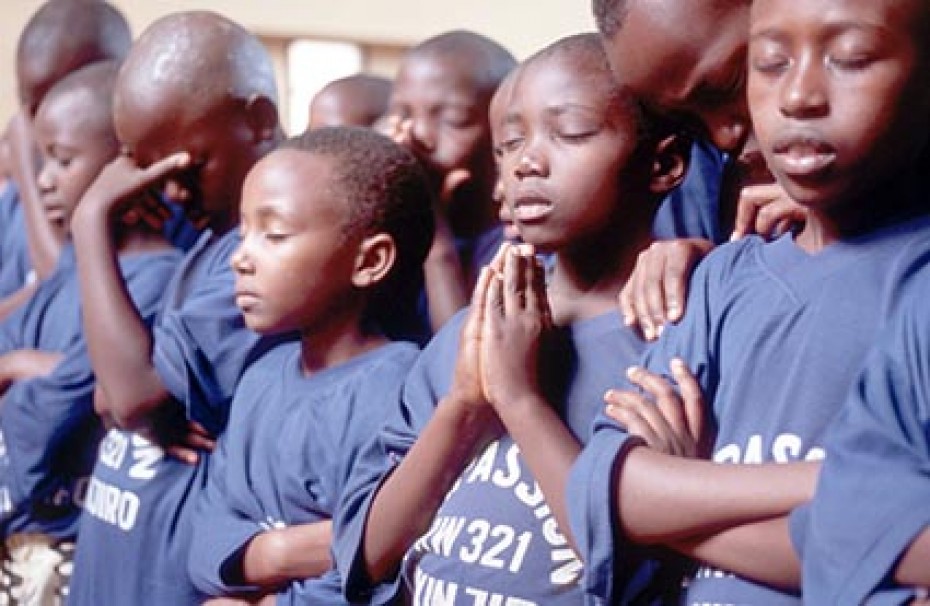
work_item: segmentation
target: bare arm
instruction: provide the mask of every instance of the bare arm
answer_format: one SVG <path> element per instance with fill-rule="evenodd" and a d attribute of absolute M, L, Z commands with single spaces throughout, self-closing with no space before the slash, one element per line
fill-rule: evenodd
<path fill-rule="evenodd" d="M 478 347 L 484 292 L 489 281 L 490 269 L 485 269 L 479 279 L 472 302 L 472 308 L 463 328 L 451 393 L 440 402 L 433 416 L 401 463 L 380 487 L 371 505 L 364 534 L 363 555 L 369 579 L 374 583 L 381 582 L 396 569 L 407 550 L 428 528 L 448 491 L 472 458 L 499 429 L 499 423 L 491 407 L 484 400 L 481 392 L 478 359 Z"/>
<path fill-rule="evenodd" d="M 0 300 L 0 321 L 4 320 L 8 317 L 18 308 L 31 298 L 36 291 L 38 285 L 38 281 L 26 285 L 15 292 Z"/>
<path fill-rule="evenodd" d="M 431 326 L 434 332 L 440 328 L 467 303 L 467 292 L 464 273 L 451 230 L 446 219 L 437 213 L 436 230 L 433 243 L 424 265 L 424 280 Z"/>
<path fill-rule="evenodd" d="M 187 165 L 187 154 L 176 154 L 155 163 L 143 170 L 136 167 L 130 159 L 120 156 L 104 169 L 85 194 L 74 215 L 72 229 L 78 264 L 83 311 L 85 338 L 98 383 L 104 393 L 114 420 L 122 426 L 132 429 L 142 426 L 150 414 L 166 400 L 168 393 L 152 362 L 153 342 L 151 333 L 144 323 L 130 297 L 118 265 L 116 245 L 111 232 L 112 221 L 117 207 L 131 202 L 138 194 L 170 173 Z"/>
<path fill-rule="evenodd" d="M 690 557 L 720 569 L 729 571 L 757 581 L 785 589 L 796 590 L 800 588 L 801 576 L 801 564 L 791 542 L 786 515 L 756 523 L 739 526 L 672 545 L 678 551 Z"/>
<path fill-rule="evenodd" d="M 930 528 L 925 528 L 904 553 L 895 570 L 895 580 L 903 585 L 930 587 L 930 538 Z"/>
<path fill-rule="evenodd" d="M 267 588 L 279 587 L 292 581 L 320 576 L 333 567 L 330 552 L 332 533 L 332 523 L 328 520 L 319 522 L 304 524 L 278 529 L 272 529 L 255 536 L 247 545 L 242 558 L 242 578 L 244 584 Z"/>
<path fill-rule="evenodd" d="M 574 548 L 574 541 L 570 531 L 566 503 L 566 486 L 570 470 L 580 451 L 581 445 L 541 392 L 538 377 L 540 361 L 540 348 L 552 323 L 545 287 L 544 270 L 536 259 L 532 247 L 504 245 L 505 255 L 502 275 L 493 280 L 487 292 L 485 306 L 485 319 L 481 336 L 482 382 L 487 400 L 493 405 L 509 434 L 519 446 L 522 455 L 539 485 L 562 533 Z"/>
<path fill-rule="evenodd" d="M 54 269 L 63 244 L 63 235 L 56 232 L 43 210 L 36 181 L 37 169 L 35 158 L 35 146 L 31 131 L 31 126 L 24 109 L 11 120 L 9 131 L 13 177 L 17 184 L 24 214 L 30 259 L 33 268 L 41 280 L 48 277 Z"/>
<path fill-rule="evenodd" d="M 58 352 L 48 352 L 30 349 L 12 351 L 0 356 L 0 393 L 4 392 L 15 382 L 49 374 L 61 360 L 63 356 Z"/>

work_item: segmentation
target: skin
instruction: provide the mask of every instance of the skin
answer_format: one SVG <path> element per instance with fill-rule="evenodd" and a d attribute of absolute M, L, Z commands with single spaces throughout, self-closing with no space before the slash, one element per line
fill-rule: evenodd
<path fill-rule="evenodd" d="M 607 103 L 603 78 L 583 75 L 598 65 L 585 57 L 557 55 L 522 67 L 508 112 L 511 131 L 502 138 L 501 172 L 508 200 L 518 201 L 531 185 L 538 196 L 543 190 L 553 208 L 545 220 L 534 221 L 523 237 L 535 236 L 544 249 L 560 254 L 551 289 L 552 314 L 541 300 L 542 270 L 528 250 L 505 244 L 489 267 L 482 271 L 472 297 L 472 305 L 462 333 L 452 387 L 406 457 L 379 489 L 369 514 L 363 552 L 370 579 L 377 582 L 394 570 L 413 541 L 425 532 L 451 486 L 471 459 L 502 431 L 501 422 L 518 443 L 562 529 L 567 529 L 564 507 L 564 485 L 570 465 L 580 448 L 576 439 L 540 393 L 535 377 L 533 329 L 553 321 L 567 323 L 612 310 L 615 294 L 635 256 L 635 243 L 649 231 L 648 222 L 621 225 L 628 238 L 615 238 L 618 222 L 617 201 L 621 191 L 618 179 L 634 151 L 630 115 Z M 504 291 L 520 297 L 532 284 L 536 287 L 529 308 L 546 317 L 528 329 L 533 333 L 517 341 L 515 332 L 494 340 L 494 348 L 484 341 L 489 307 L 501 301 L 501 279 Z M 674 187 L 685 168 L 679 161 L 677 175 L 655 175 L 647 184 L 629 179 L 622 190 L 629 205 L 653 206 L 665 188 Z M 484 374 L 489 367 L 501 370 L 500 385 L 495 374 L 493 392 Z M 575 236 L 593 247 L 600 243 L 599 256 L 575 242 Z M 579 165 L 589 178 L 583 181 L 570 178 Z M 576 137 L 563 137 L 568 128 L 587 130 Z M 613 258 L 605 256 L 605 242 L 612 244 Z M 514 349 L 524 343 L 528 351 Z"/>
<path fill-rule="evenodd" d="M 180 15 L 159 24 L 162 40 L 155 33 L 140 40 L 121 71 L 114 97 L 115 129 L 126 153 L 106 167 L 85 195 L 72 221 L 86 322 L 85 333 L 97 379 L 114 420 L 125 429 L 148 431 L 152 415 L 170 402 L 169 395 L 152 362 L 153 339 L 149 328 L 142 322 L 126 291 L 115 261 L 115 250 L 110 229 L 114 217 L 130 203 L 154 226 L 167 218 L 167 210 L 148 193 L 160 188 L 220 235 L 235 225 L 242 183 L 249 168 L 275 144 L 279 133 L 273 101 L 258 94 L 248 98 L 230 97 L 229 87 L 209 88 L 193 104 L 181 85 L 169 80 L 153 83 L 145 63 L 166 50 L 165 38 L 196 22 L 224 33 L 193 40 L 204 57 L 221 57 L 218 63 L 195 64 L 211 71 L 211 78 L 223 82 L 236 80 L 229 70 L 257 68 L 230 65 L 236 53 L 247 54 L 251 43 L 239 29 L 214 26 L 219 18 L 211 14 Z M 150 94 L 157 83 L 158 95 Z"/>
<path fill-rule="evenodd" d="M 110 5 L 102 3 L 92 5 L 70 2 L 51 2 L 43 5 L 32 17 L 18 40 L 16 64 L 17 82 L 21 111 L 12 119 L 9 130 L 12 160 L 12 175 L 18 186 L 27 229 L 30 261 L 38 277 L 45 278 L 54 270 L 63 242 L 60 231 L 48 222 L 35 183 L 37 164 L 32 128 L 32 121 L 40 104 L 50 89 L 65 76 L 94 62 L 120 60 L 126 56 L 131 43 L 130 29 L 123 16 Z"/>
<path fill-rule="evenodd" d="M 808 208 L 807 226 L 795 240 L 812 253 L 839 239 L 854 234 L 907 211 L 908 195 L 887 194 L 900 182 L 905 192 L 914 187 L 918 153 L 927 143 L 928 93 L 921 89 L 926 62 L 925 34 L 930 16 L 923 3 L 820 0 L 801 6 L 784 0 L 758 0 L 753 6 L 750 59 L 749 102 L 760 145 L 781 185 Z M 635 539 L 677 544 L 682 550 L 718 567 L 730 568 L 752 578 L 781 586 L 798 587 L 798 565 L 783 518 L 793 506 L 812 497 L 815 468 L 807 463 L 756 467 L 733 491 L 703 490 L 699 484 L 721 469 L 712 462 L 691 461 L 681 468 L 667 454 L 636 447 L 617 466 L 619 511 L 624 531 Z M 611 395 L 617 420 L 637 418 L 656 430 L 660 424 L 648 422 L 648 415 L 700 397 L 683 382 L 680 396 L 657 376 L 638 369 L 635 380 L 651 397 L 645 400 L 632 393 Z M 733 555 L 748 552 L 749 547 L 767 555 L 765 563 Z M 662 516 L 657 510 L 659 502 L 675 516 Z M 813 149 L 805 142 L 814 136 L 821 148 Z M 735 515 L 728 521 L 720 516 L 729 509 Z M 908 111 L 895 111 L 906 98 Z M 782 496 L 768 493 L 777 485 Z M 651 401 L 666 402 L 656 408 Z M 691 470 L 682 477 L 676 471 Z"/>
<path fill-rule="evenodd" d="M 361 126 L 370 127 L 387 112 L 392 84 L 390 80 L 373 76 L 360 74 L 332 82 L 315 95 L 311 103 L 308 130 L 327 126 Z"/>
<path fill-rule="evenodd" d="M 438 198 L 434 244 L 424 266 L 427 299 L 433 329 L 437 330 L 467 302 L 469 286 L 475 283 L 476 276 L 467 275 L 455 245 L 455 237 L 475 237 L 497 223 L 497 213 L 493 203 L 493 190 L 496 179 L 488 119 L 488 107 L 493 92 L 477 72 L 476 62 L 483 60 L 470 52 L 452 53 L 414 49 L 405 59 L 395 80 L 388 113 L 383 125 L 384 131 L 396 141 L 407 147 L 422 161 L 430 176 Z"/>
<path fill-rule="evenodd" d="M 333 159 L 287 148 L 270 154 L 250 172 L 243 186 L 241 243 L 230 259 L 236 278 L 236 299 L 250 328 L 265 335 L 296 331 L 301 335 L 303 373 L 309 375 L 337 365 L 385 343 L 385 338 L 365 332 L 362 320 L 366 304 L 366 290 L 382 280 L 391 267 L 395 254 L 393 240 L 382 233 L 365 236 L 347 233 L 348 207 L 332 185 Z M 293 580 L 320 576 L 332 567 L 330 555 L 332 523 L 328 520 L 261 532 L 247 544 L 239 564 L 242 581 L 270 592 Z M 306 182 L 319 183 L 320 187 L 306 189 Z"/>

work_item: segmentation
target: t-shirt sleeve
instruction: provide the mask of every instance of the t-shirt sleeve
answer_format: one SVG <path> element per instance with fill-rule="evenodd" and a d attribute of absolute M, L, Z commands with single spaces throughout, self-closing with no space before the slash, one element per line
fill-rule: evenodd
<path fill-rule="evenodd" d="M 588 594 L 611 603 L 637 595 L 650 584 L 653 563 L 645 561 L 642 548 L 628 542 L 623 535 L 616 503 L 617 487 L 614 481 L 628 451 L 642 442 L 629 434 L 617 423 L 602 413 L 596 419 L 591 440 L 584 446 L 569 475 L 567 504 L 570 526 L 585 567 L 584 589 Z M 658 374 L 669 377 L 669 362 L 676 356 L 684 359 L 706 392 L 715 382 L 713 366 L 707 353 L 712 324 L 709 320 L 709 294 L 719 280 L 707 260 L 699 265 L 692 278 L 685 316 L 679 324 L 668 326 L 660 338 L 644 355 L 643 366 Z M 707 259 L 721 255 L 717 252 Z"/>
<path fill-rule="evenodd" d="M 890 330 L 870 358 L 826 441 L 827 454 L 814 500 L 807 508 L 795 511 L 792 521 L 793 538 L 803 556 L 804 594 L 815 604 L 905 603 L 912 592 L 893 583 L 894 566 L 908 546 L 930 522 L 930 384 L 930 316 L 925 307 L 930 288 L 922 287 L 890 324 Z"/>
<path fill-rule="evenodd" d="M 363 561 L 363 543 L 369 510 L 374 497 L 381 485 L 410 449 L 419 433 L 431 417 L 440 398 L 448 389 L 455 359 L 462 318 L 460 314 L 450 320 L 430 343 L 413 365 L 404 383 L 401 397 L 392 411 L 386 413 L 385 421 L 380 430 L 361 450 L 334 516 L 334 556 L 336 566 L 343 580 L 344 594 L 350 602 L 359 601 L 374 604 L 390 603 L 395 599 L 399 586 L 399 579 L 395 578 L 374 587 L 368 578 Z"/>
<path fill-rule="evenodd" d="M 257 347 L 261 341 L 259 335 L 247 329 L 234 299 L 234 279 L 228 263 L 216 263 L 216 267 L 208 273 L 200 277 L 200 282 L 178 308 L 165 311 L 155 326 L 153 362 L 168 391 L 184 406 L 189 418 L 199 422 L 215 435 L 221 431 L 225 423 L 226 412 L 237 382 L 246 366 L 260 354 Z"/>
<path fill-rule="evenodd" d="M 238 592 L 256 591 L 257 587 L 230 583 L 231 568 L 236 565 L 247 543 L 263 530 L 259 524 L 235 510 L 231 504 L 227 490 L 228 459 L 227 450 L 236 446 L 229 443 L 228 434 L 224 434 L 218 441 L 215 451 L 210 455 L 208 479 L 198 498 L 193 520 L 193 535 L 188 563 L 188 569 L 192 581 L 199 590 L 210 596 L 223 596 Z"/>

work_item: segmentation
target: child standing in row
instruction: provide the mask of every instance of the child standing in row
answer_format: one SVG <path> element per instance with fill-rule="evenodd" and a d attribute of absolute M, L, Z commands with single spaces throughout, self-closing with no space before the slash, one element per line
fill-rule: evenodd
<path fill-rule="evenodd" d="M 549 477 L 538 473 L 539 461 L 521 452 L 519 423 L 512 423 L 517 404 L 483 392 L 480 373 L 487 361 L 475 355 L 486 293 L 499 290 L 489 269 L 483 270 L 470 311 L 459 315 L 434 338 L 410 373 L 398 411 L 365 453 L 338 515 L 336 560 L 346 579 L 348 598 L 386 603 L 398 589 L 390 581 L 400 570 L 415 603 L 576 604 L 582 599 L 581 565 L 559 528 L 564 528 L 564 507 L 551 506 L 567 472 Z M 561 329 L 543 355 L 542 390 L 553 404 L 547 419 L 560 440 L 546 442 L 559 454 L 581 448 L 604 391 L 615 383 L 616 360 L 636 360 L 644 344 L 633 332 L 623 328 L 616 310 L 615 295 L 633 264 L 640 245 L 649 239 L 654 211 L 664 195 L 679 182 L 686 169 L 683 151 L 688 143 L 648 128 L 634 100 L 614 83 L 597 37 L 591 33 L 562 40 L 526 61 L 516 74 L 499 141 L 505 195 L 525 241 L 554 256 L 548 288 L 552 321 Z M 492 266 L 507 279 L 506 291 L 535 281 L 538 293 L 543 278 L 535 260 L 506 244 Z M 505 343 L 492 363 L 503 373 L 536 374 L 532 355 L 510 357 Z M 496 412 L 488 403 L 514 406 Z"/>
<path fill-rule="evenodd" d="M 417 278 L 432 240 L 433 211 L 431 190 L 420 165 L 409 152 L 383 136 L 362 128 L 323 128 L 288 141 L 254 167 L 244 185 L 241 225 L 242 242 L 232 256 L 238 303 L 250 328 L 262 334 L 301 333 L 300 343 L 279 346 L 251 366 L 237 388 L 229 424 L 212 457 L 211 472 L 195 521 L 190 564 L 193 580 L 208 596 L 277 594 L 277 604 L 344 604 L 338 576 L 330 571 L 331 518 L 360 448 L 376 433 L 391 403 L 399 397 L 403 380 L 419 351 L 413 344 L 388 341 L 381 332 L 380 301 L 411 291 L 397 287 Z"/>
<path fill-rule="evenodd" d="M 717 429 L 711 462 L 681 460 L 642 446 L 610 422 L 601 422 L 571 474 L 573 530 L 590 568 L 609 570 L 621 559 L 629 542 L 672 545 L 708 564 L 689 581 L 687 603 L 789 604 L 800 602 L 798 562 L 789 542 L 785 514 L 811 496 L 826 429 L 833 421 L 887 316 L 894 313 L 902 286 L 930 257 L 930 225 L 923 196 L 920 158 L 930 137 L 930 92 L 925 85 L 930 53 L 926 38 L 930 9 L 924 1 L 874 3 L 821 0 L 800 5 L 784 0 L 757 0 L 752 7 L 748 97 L 755 131 L 771 172 L 791 197 L 809 210 L 804 229 L 769 243 L 753 236 L 717 249 L 695 272 L 684 320 L 666 330 L 630 378 L 649 392 L 644 397 L 634 392 L 611 394 L 610 399 L 621 422 L 653 444 L 652 436 L 689 425 L 676 411 L 685 403 L 705 403 Z M 661 378 L 670 368 L 681 389 L 680 395 Z"/>
<path fill-rule="evenodd" d="M 73 249 L 66 241 L 55 272 L 37 285 L 36 292 L 0 325 L 0 383 L 4 392 L 0 414 L 0 512 L 5 543 L 0 586 L 9 603 L 47 605 L 61 604 L 66 593 L 81 504 L 103 430 L 93 408 L 94 375 L 83 336 L 78 278 Z M 68 237 L 71 217 L 82 195 L 103 167 L 117 156 L 119 147 L 113 127 L 112 96 L 118 65 L 109 61 L 79 69 L 58 82 L 45 94 L 34 119 L 35 134 L 44 160 L 37 181 L 47 219 Z M 132 208 L 113 222 L 119 268 L 129 295 L 144 322 L 153 321 L 165 284 L 181 255 L 155 230 L 131 218 Z"/>
<path fill-rule="evenodd" d="M 250 167 L 277 143 L 280 133 L 275 102 L 276 87 L 270 60 L 260 41 L 236 24 L 211 12 L 174 13 L 152 24 L 136 42 L 120 72 L 114 97 L 115 127 L 125 154 L 108 166 L 85 195 L 73 222 L 88 348 L 97 378 L 102 406 L 118 425 L 104 440 L 85 501 L 70 604 L 195 604 L 201 597 L 186 578 L 193 506 L 206 478 L 207 458 L 185 450 L 181 461 L 165 451 L 184 437 L 205 447 L 224 428 L 233 391 L 248 364 L 262 353 L 266 343 L 246 328 L 234 297 L 234 279 L 228 260 L 239 242 L 236 228 L 242 181 Z M 164 307 L 151 328 L 126 295 L 123 280 L 115 270 L 115 245 L 110 228 L 114 214 L 141 196 L 146 203 L 141 218 L 158 226 L 169 214 L 153 190 L 160 188 L 167 198 L 183 206 L 194 223 L 208 227 L 198 243 L 188 253 L 166 287 Z"/>

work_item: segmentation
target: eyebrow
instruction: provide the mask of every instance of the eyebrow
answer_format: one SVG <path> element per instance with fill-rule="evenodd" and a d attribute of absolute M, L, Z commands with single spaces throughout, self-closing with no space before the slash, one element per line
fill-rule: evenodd
<path fill-rule="evenodd" d="M 859 21 L 842 20 L 842 21 L 824 23 L 827 37 L 850 31 L 862 31 L 868 33 L 886 33 L 891 32 L 889 28 L 883 25 L 879 24 L 866 23 Z M 790 37 L 781 29 L 770 27 L 750 34 L 750 40 L 765 39 L 771 39 L 781 41 L 785 40 Z"/>

